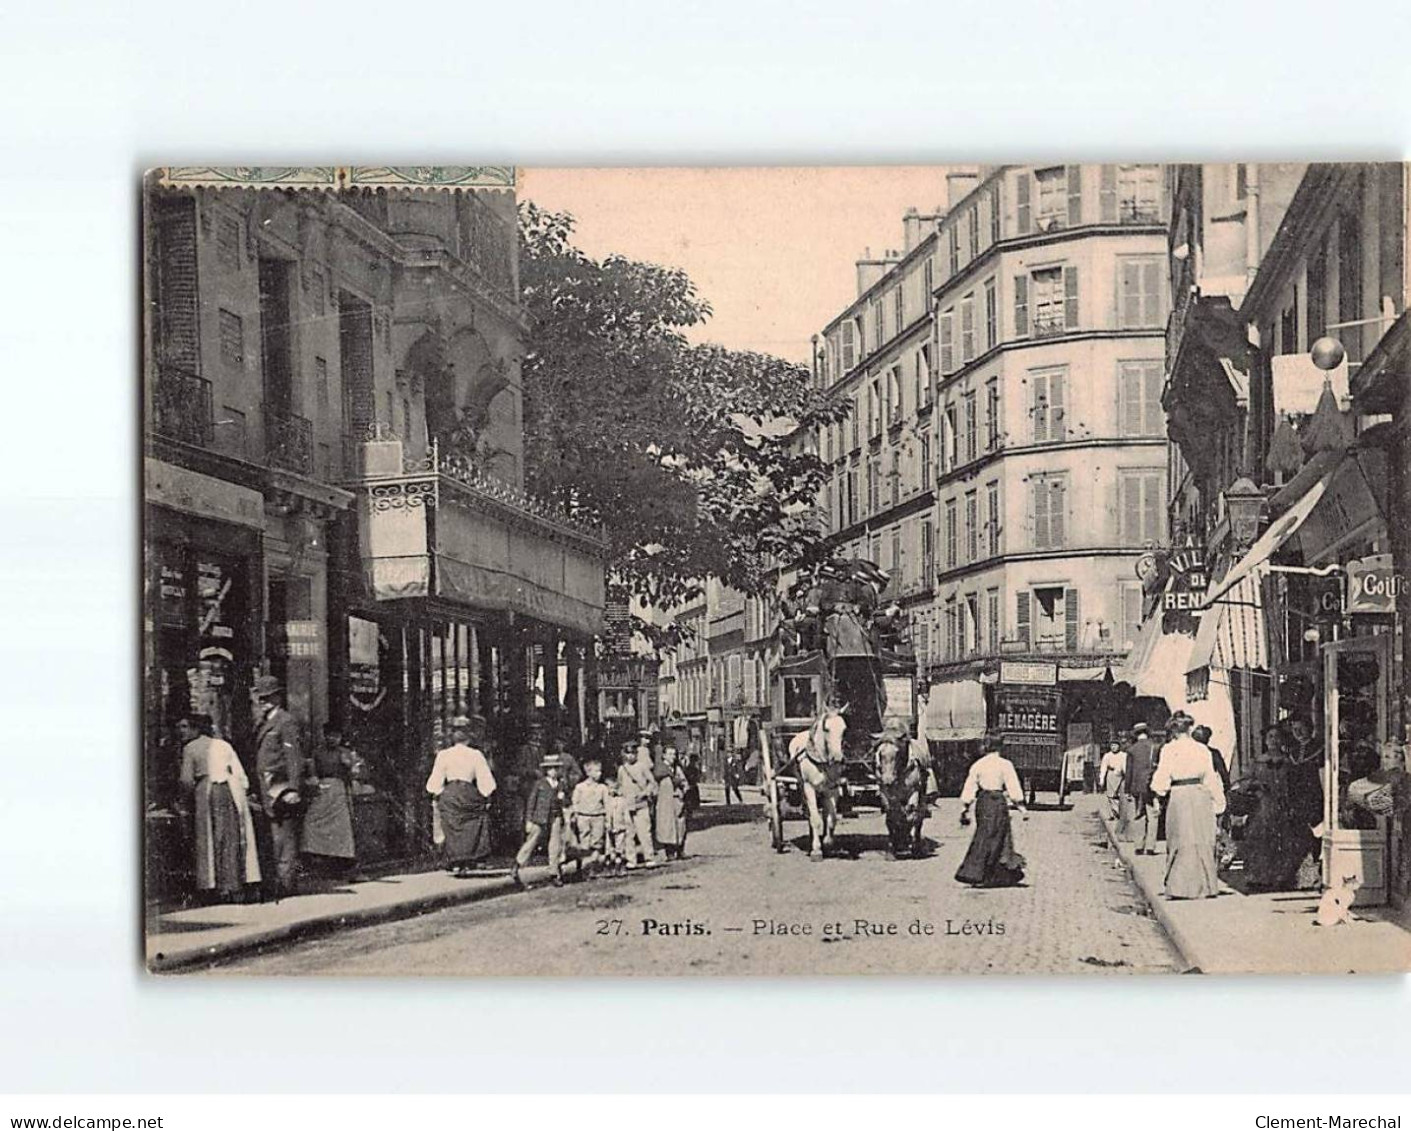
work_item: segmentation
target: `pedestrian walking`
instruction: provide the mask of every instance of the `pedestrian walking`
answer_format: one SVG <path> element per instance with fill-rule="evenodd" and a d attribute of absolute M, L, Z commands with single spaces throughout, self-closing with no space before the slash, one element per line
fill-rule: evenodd
<path fill-rule="evenodd" d="M 311 773 L 305 757 L 299 725 L 282 704 L 283 688 L 278 680 L 268 674 L 256 678 L 252 694 L 252 705 L 256 723 L 256 769 L 261 807 L 269 822 L 275 870 L 276 895 L 292 895 L 296 890 L 302 817 L 312 791 Z"/>
<path fill-rule="evenodd" d="M 210 715 L 190 714 L 177 723 L 177 734 L 183 745 L 180 779 L 188 809 L 187 813 L 194 824 L 195 883 L 199 892 L 214 892 L 224 899 L 243 897 L 245 885 L 259 884 L 261 877 L 256 838 L 248 800 L 249 779 L 232 745 L 214 736 Z"/>
<path fill-rule="evenodd" d="M 1119 818 L 1121 792 L 1126 773 L 1127 755 L 1118 739 L 1114 737 L 1108 744 L 1108 749 L 1102 756 L 1099 767 L 1098 784 L 1099 788 L 1105 795 L 1109 818 L 1115 821 Z"/>
<path fill-rule="evenodd" d="M 644 742 L 637 747 L 634 759 L 629 762 L 625 761 L 619 769 L 618 784 L 629 814 L 635 843 L 629 841 L 627 868 L 637 868 L 639 854 L 643 865 L 652 866 L 656 863 L 652 827 L 652 807 L 657 789 L 649 746 Z"/>
<path fill-rule="evenodd" d="M 1150 785 L 1154 794 L 1169 797 L 1166 815 L 1167 862 L 1164 893 L 1168 899 L 1210 898 L 1219 895 L 1216 853 L 1216 818 L 1225 811 L 1225 792 L 1207 747 L 1190 736 L 1193 720 L 1183 712 L 1177 712 L 1170 721 L 1171 738 L 1163 747 Z"/>
<path fill-rule="evenodd" d="M 732 791 L 738 803 L 743 803 L 743 798 L 741 793 L 742 765 L 740 753 L 730 749 L 726 756 L 724 766 L 724 781 L 725 803 L 729 805 Z"/>
<path fill-rule="evenodd" d="M 523 886 L 519 871 L 528 864 L 547 833 L 547 853 L 554 886 L 563 886 L 563 866 L 566 856 L 566 810 L 570 803 L 561 776 L 563 768 L 561 758 L 551 753 L 540 762 L 540 775 L 531 789 L 525 811 L 524 840 L 511 866 L 511 881 Z"/>
<path fill-rule="evenodd" d="M 962 804 L 961 824 L 969 824 L 973 805 L 975 830 L 966 855 L 955 875 L 957 881 L 980 887 L 1014 886 L 1022 882 L 1026 861 L 1014 848 L 1010 815 L 1011 806 L 1022 811 L 1026 821 L 1028 816 L 1021 784 L 1014 765 L 1001 754 L 1001 735 L 992 731 L 985 737 L 985 754 L 971 766 L 960 796 Z"/>
<path fill-rule="evenodd" d="M 1210 727 L 1202 724 L 1191 727 L 1190 737 L 1195 741 L 1205 746 L 1209 751 L 1214 769 L 1221 781 L 1223 789 L 1228 793 L 1231 783 L 1230 771 L 1223 752 L 1210 744 L 1213 733 Z"/>
<path fill-rule="evenodd" d="M 452 745 L 438 752 L 425 790 L 433 796 L 444 840 L 444 853 L 449 871 L 460 878 L 483 868 L 490 853 L 489 807 L 497 787 L 493 774 L 482 748 L 485 736 L 485 721 L 479 717 L 456 716 L 451 723 Z"/>
<path fill-rule="evenodd" d="M 686 836 L 685 795 L 687 783 L 684 773 L 677 760 L 677 751 L 674 745 L 667 742 L 654 772 L 657 788 L 655 802 L 655 832 L 657 841 L 668 859 L 679 859 L 683 855 Z"/>
<path fill-rule="evenodd" d="M 1146 722 L 1137 722 L 1133 728 L 1134 737 L 1127 752 L 1127 764 L 1122 791 L 1127 807 L 1123 814 L 1124 820 L 1119 836 L 1126 841 L 1138 840 L 1137 855 L 1155 855 L 1160 818 L 1160 801 L 1150 788 L 1155 765 L 1155 752 Z"/>
<path fill-rule="evenodd" d="M 571 814 L 583 866 L 594 872 L 600 867 L 606 847 L 606 829 L 609 789 L 602 779 L 601 759 L 590 757 L 583 764 L 584 778 L 573 787 L 570 797 Z"/>
<path fill-rule="evenodd" d="M 341 729 L 331 722 L 324 727 L 324 742 L 313 758 L 314 778 L 309 781 L 311 796 L 302 822 L 300 844 L 301 851 L 320 870 L 335 874 L 349 872 L 356 859 L 353 828 L 352 801 L 352 781 L 358 761 L 355 753 L 343 745 Z"/>

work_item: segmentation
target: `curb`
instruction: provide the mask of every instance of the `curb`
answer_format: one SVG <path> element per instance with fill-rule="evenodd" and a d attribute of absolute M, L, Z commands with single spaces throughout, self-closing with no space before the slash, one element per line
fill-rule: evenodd
<path fill-rule="evenodd" d="M 1098 815 L 1111 846 L 1116 852 L 1127 872 L 1142 894 L 1157 921 L 1175 946 L 1187 968 L 1182 973 L 1203 974 L 1205 970 L 1200 958 L 1199 947 L 1172 915 L 1160 888 L 1142 874 L 1137 866 L 1134 848 L 1118 838 L 1114 824 L 1101 810 Z"/>
<path fill-rule="evenodd" d="M 342 929 L 360 927 L 415 917 L 422 913 L 475 902 L 521 890 L 506 877 L 498 878 L 472 889 L 444 891 L 381 907 L 328 913 L 308 919 L 260 930 L 231 942 L 193 949 L 158 953 L 146 957 L 146 970 L 152 974 L 174 973 L 212 965 L 229 958 L 245 955 L 279 944 L 305 940 L 329 934 Z"/>

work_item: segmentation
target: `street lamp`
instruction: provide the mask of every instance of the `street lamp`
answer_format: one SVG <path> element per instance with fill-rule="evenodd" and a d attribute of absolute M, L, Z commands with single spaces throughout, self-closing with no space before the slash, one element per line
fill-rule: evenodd
<path fill-rule="evenodd" d="M 1310 352 L 1311 358 L 1316 367 L 1326 372 L 1336 369 L 1341 365 L 1346 355 L 1344 347 L 1338 339 L 1330 336 L 1322 336 L 1311 345 Z"/>

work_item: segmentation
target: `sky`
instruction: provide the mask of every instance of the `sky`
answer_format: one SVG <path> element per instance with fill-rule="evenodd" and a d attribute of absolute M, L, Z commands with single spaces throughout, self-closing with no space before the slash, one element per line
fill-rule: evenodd
<path fill-rule="evenodd" d="M 945 167 L 755 168 L 520 169 L 518 197 L 555 212 L 569 212 L 576 218 L 575 243 L 595 259 L 613 253 L 685 270 L 714 309 L 713 319 L 690 333 L 692 340 L 769 353 L 807 364 L 811 338 L 856 298 L 855 262 L 869 246 L 873 254 L 902 247 L 902 216 L 910 205 L 925 213 L 936 211 L 946 197 Z"/>

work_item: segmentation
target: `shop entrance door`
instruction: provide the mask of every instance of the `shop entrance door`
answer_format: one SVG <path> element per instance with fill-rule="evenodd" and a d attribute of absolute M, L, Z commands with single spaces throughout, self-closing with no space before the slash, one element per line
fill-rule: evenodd
<path fill-rule="evenodd" d="M 1352 639 L 1329 643 L 1324 647 L 1324 738 L 1327 754 L 1324 796 L 1323 881 L 1326 886 L 1345 884 L 1354 888 L 1356 905 L 1380 905 L 1387 901 L 1388 821 L 1351 802 L 1348 787 L 1379 768 L 1381 746 L 1386 740 L 1390 660 L 1387 637 Z"/>

